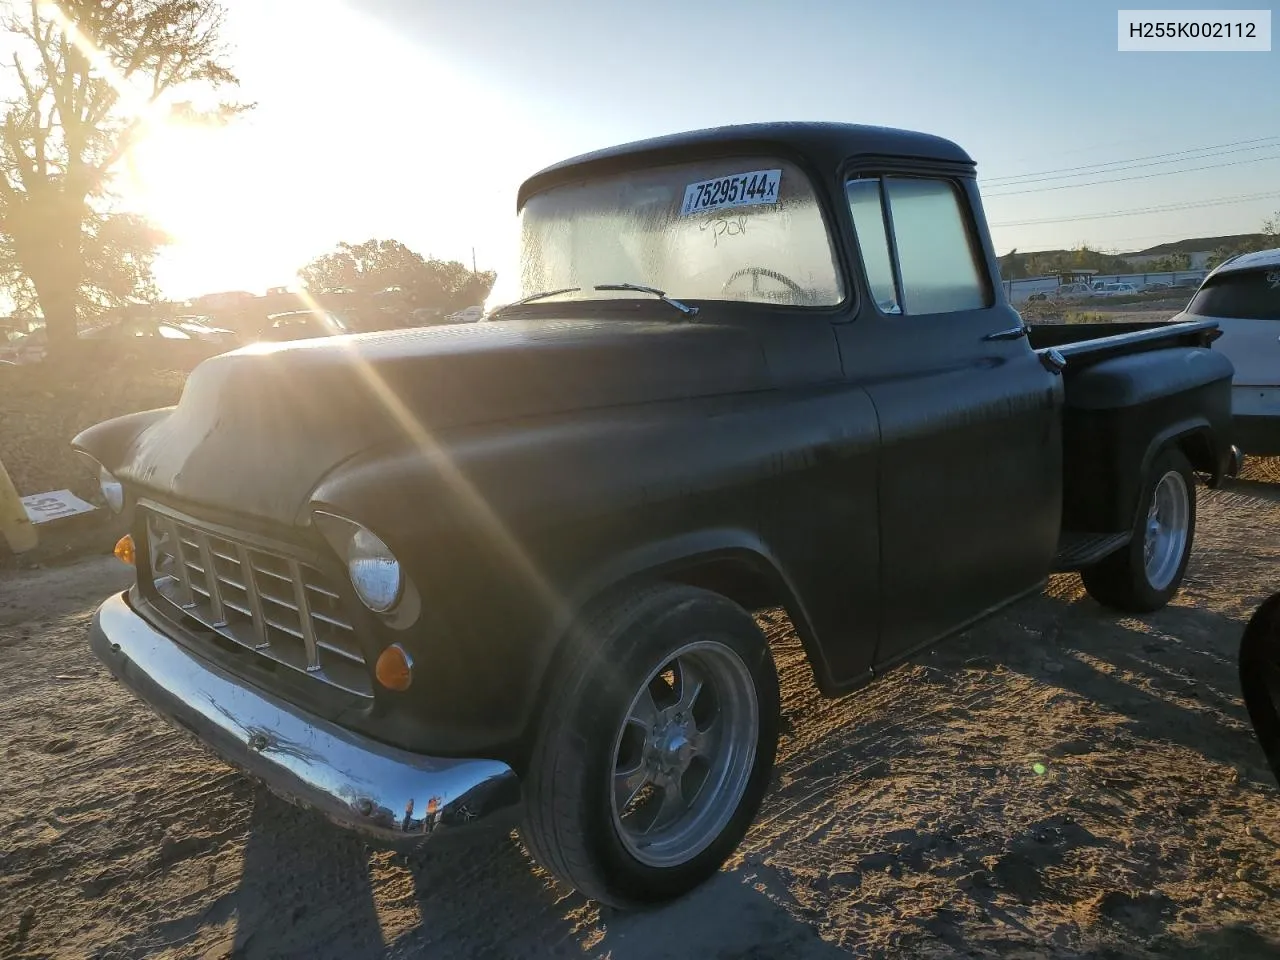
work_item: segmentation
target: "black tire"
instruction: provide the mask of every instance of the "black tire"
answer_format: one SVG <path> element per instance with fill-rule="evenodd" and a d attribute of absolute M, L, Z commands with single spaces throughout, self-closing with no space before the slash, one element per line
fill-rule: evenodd
<path fill-rule="evenodd" d="M 1280 786 L 1280 593 L 1276 593 L 1262 604 L 1251 618 L 1244 632 L 1239 653 L 1239 672 L 1242 691 L 1250 719 L 1276 781 Z"/>
<path fill-rule="evenodd" d="M 567 641 L 566 654 L 558 659 L 560 675 L 548 696 L 526 773 L 522 838 L 535 859 L 565 884 L 602 903 L 626 909 L 667 901 L 687 893 L 713 875 L 738 846 L 757 813 L 768 786 L 776 752 L 780 713 L 778 679 L 768 642 L 748 612 L 716 593 L 681 585 L 657 585 L 603 604 L 588 614 Z M 641 862 L 627 848 L 615 819 L 612 786 L 619 735 L 633 700 L 649 676 L 669 662 L 673 653 L 696 639 L 710 640 L 729 648 L 749 673 L 757 709 L 756 735 L 745 786 L 729 820 L 704 849 L 678 865 L 656 867 Z"/>
<path fill-rule="evenodd" d="M 1193 545 L 1196 519 L 1196 488 L 1193 470 L 1185 456 L 1178 448 L 1170 446 L 1158 453 L 1144 482 L 1132 538 L 1128 545 L 1082 571 L 1082 579 L 1087 592 L 1100 604 L 1127 613 L 1148 613 L 1165 607 L 1180 588 Z M 1167 475 L 1173 473 L 1179 475 L 1186 493 L 1187 529 L 1185 541 L 1172 578 L 1163 584 L 1153 584 L 1148 576 L 1145 558 L 1146 528 L 1149 510 L 1158 487 Z"/>

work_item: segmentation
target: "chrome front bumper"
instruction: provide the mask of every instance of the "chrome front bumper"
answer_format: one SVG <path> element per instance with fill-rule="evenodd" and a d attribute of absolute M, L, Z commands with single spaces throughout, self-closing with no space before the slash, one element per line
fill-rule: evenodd
<path fill-rule="evenodd" d="M 271 791 L 291 801 L 316 810 L 334 822 L 380 840 L 399 841 L 419 840 L 440 830 L 490 820 L 513 812 L 520 799 L 519 783 L 510 766 L 495 760 L 432 758 L 384 745 L 307 713 L 236 678 L 207 661 L 189 653 L 134 611 L 124 593 L 103 602 L 94 617 L 89 646 L 114 676 L 168 720 L 190 732 L 229 763 L 263 782 Z"/>

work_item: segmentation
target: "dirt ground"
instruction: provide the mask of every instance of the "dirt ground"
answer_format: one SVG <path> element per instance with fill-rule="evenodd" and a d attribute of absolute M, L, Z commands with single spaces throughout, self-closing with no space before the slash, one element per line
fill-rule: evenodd
<path fill-rule="evenodd" d="M 1244 717 L 1234 658 L 1244 620 L 1280 582 L 1280 461 L 1261 461 L 1228 490 L 1201 492 L 1201 523 L 1185 588 L 1173 607 L 1144 619 L 1117 618 L 1084 597 L 1077 577 L 1055 577 L 1045 593 L 982 625 L 848 699 L 820 700 L 785 617 L 764 615 L 783 673 L 786 727 L 775 784 L 740 856 L 705 887 L 675 905 L 646 914 L 616 915 L 557 887 L 532 867 L 514 838 L 405 856 L 378 851 L 264 794 L 153 717 L 94 666 L 83 643 L 94 603 L 128 580 L 128 571 L 109 559 L 7 576 L 0 586 L 0 724 L 5 752 L 0 801 L 0 955 L 10 957 L 398 957 L 825 960 L 842 957 L 961 958 L 1276 958 L 1280 952 L 1280 796 Z"/>

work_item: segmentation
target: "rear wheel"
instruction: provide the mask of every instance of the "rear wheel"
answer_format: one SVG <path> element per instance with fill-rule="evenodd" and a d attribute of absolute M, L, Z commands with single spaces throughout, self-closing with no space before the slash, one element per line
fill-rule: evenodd
<path fill-rule="evenodd" d="M 731 601 L 710 592 L 682 586 L 659 586 L 606 606 L 574 634 L 561 685 L 552 693 L 527 772 L 526 813 L 520 832 L 534 857 L 561 880 L 594 899 L 622 908 L 663 901 L 683 895 L 715 873 L 740 842 L 763 800 L 775 757 L 779 714 L 778 678 L 767 642 L 750 615 Z"/>
<path fill-rule="evenodd" d="M 1193 543 L 1196 515 L 1196 488 L 1192 466 L 1177 447 L 1168 447 L 1156 456 L 1143 488 L 1143 500 L 1129 545 L 1081 572 L 1083 581 L 1090 595 L 1101 604 L 1124 612 L 1141 613 L 1154 611 L 1167 605 L 1181 585 Z"/>

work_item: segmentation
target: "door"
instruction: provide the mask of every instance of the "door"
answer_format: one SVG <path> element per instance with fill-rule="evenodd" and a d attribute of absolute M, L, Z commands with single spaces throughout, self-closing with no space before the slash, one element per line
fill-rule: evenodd
<path fill-rule="evenodd" d="M 973 182 L 942 177 L 885 175 L 857 177 L 846 184 L 863 278 L 869 292 L 855 321 L 843 328 L 841 344 L 846 376 L 862 384 L 874 403 L 880 424 L 881 633 L 875 661 L 884 666 L 1036 586 L 1047 576 L 1057 546 L 1061 508 L 1061 377 L 1047 370 L 1021 334 L 1021 317 L 999 298 L 993 258 L 975 228 L 980 208 Z"/>

